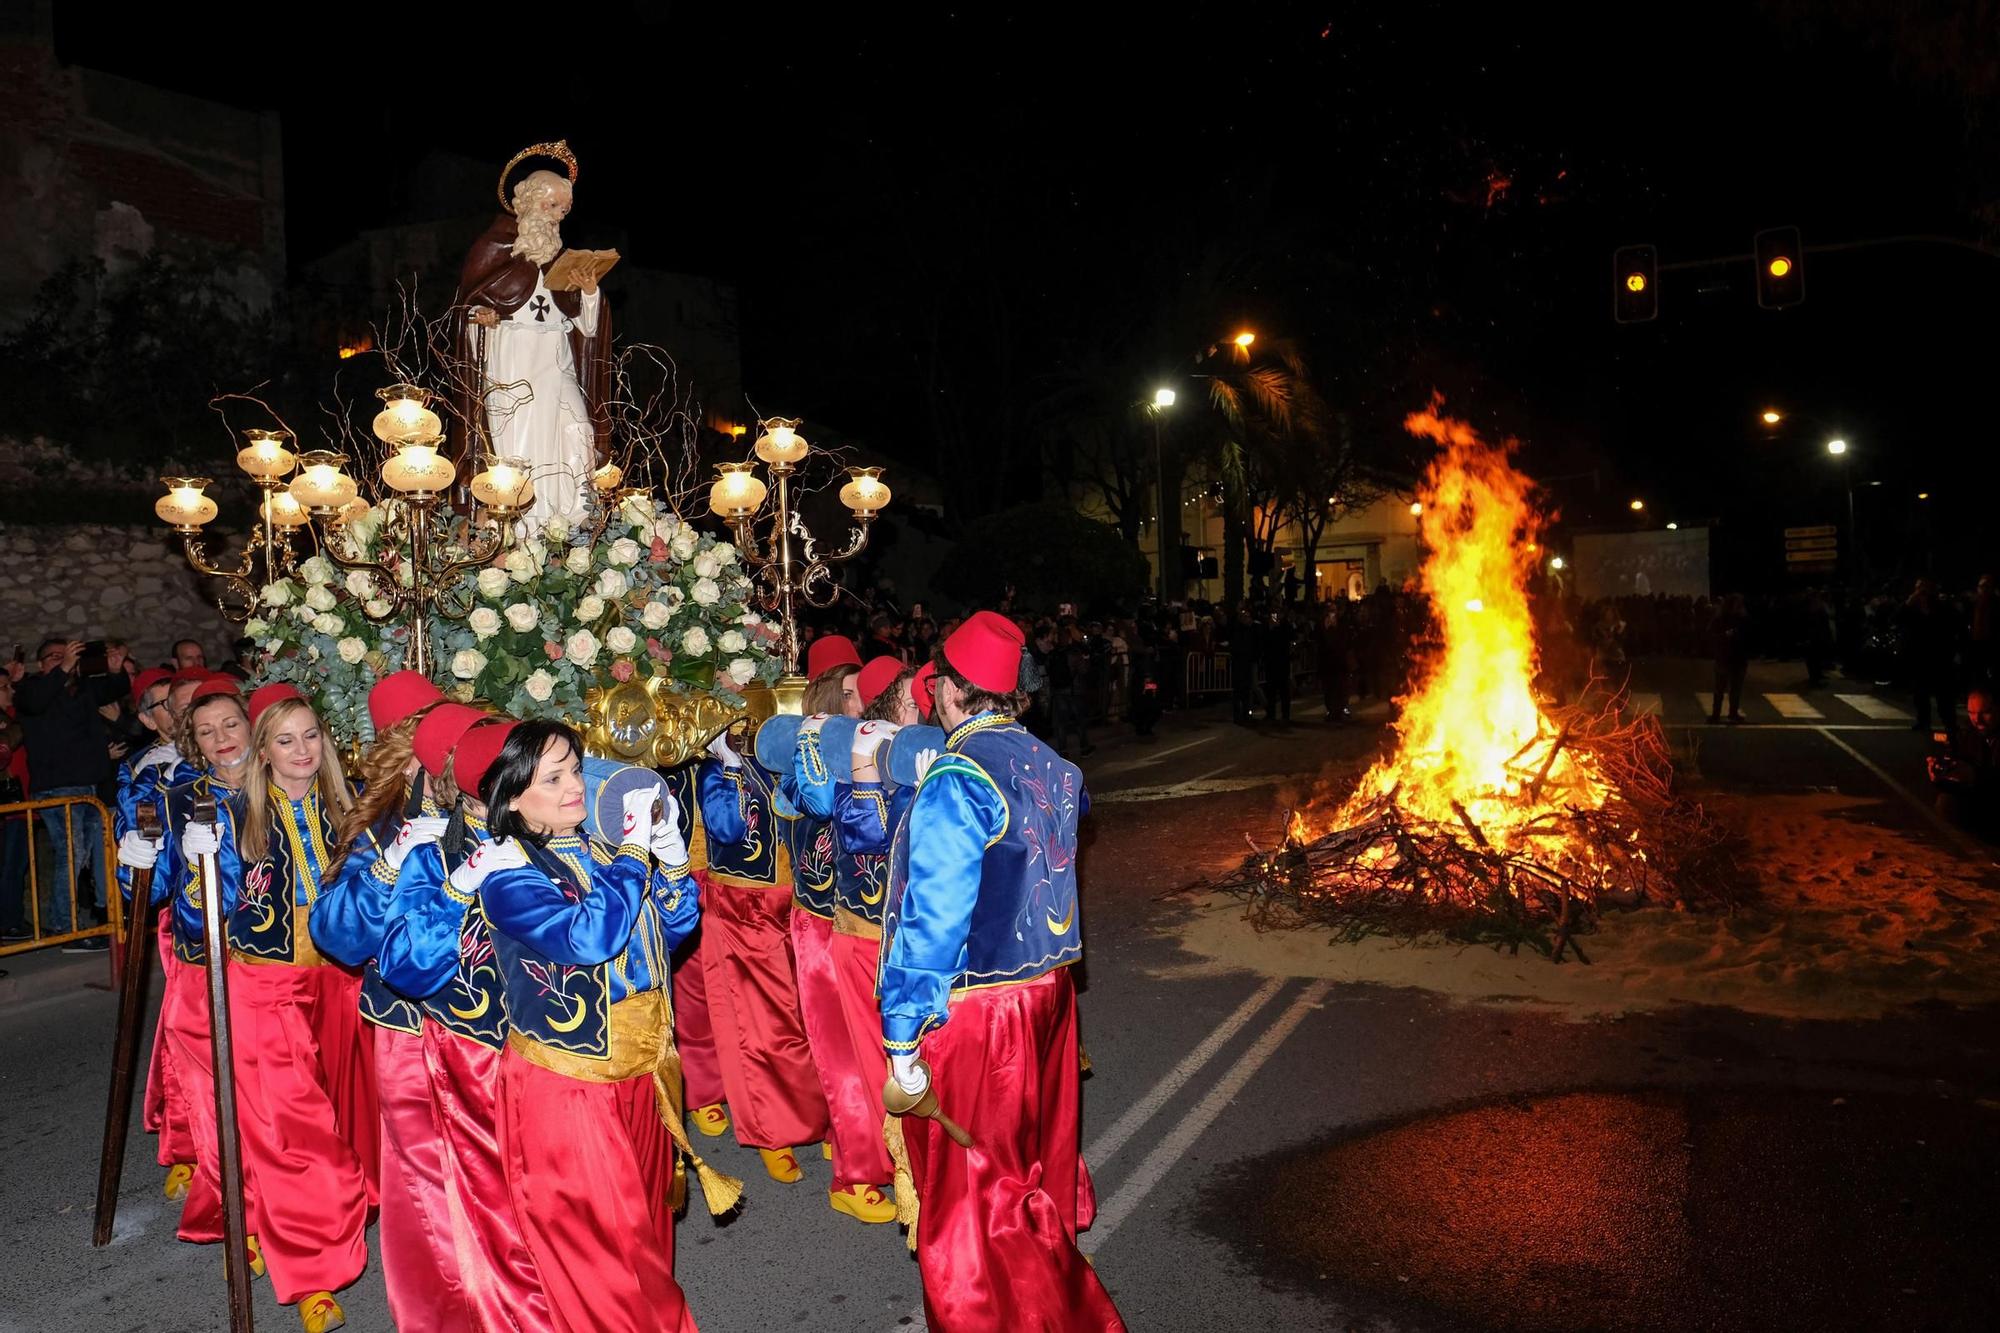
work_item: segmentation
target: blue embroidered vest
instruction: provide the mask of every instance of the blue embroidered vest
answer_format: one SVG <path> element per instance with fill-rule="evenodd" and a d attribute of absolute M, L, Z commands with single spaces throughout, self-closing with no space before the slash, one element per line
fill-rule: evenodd
<path fill-rule="evenodd" d="M 725 840 L 714 827 L 707 830 L 706 851 L 709 871 L 741 884 L 760 887 L 784 885 L 789 875 L 790 825 L 797 821 L 779 818 L 772 776 L 753 760 L 746 759 L 740 766 L 722 769 L 722 780 L 737 788 L 743 833 L 739 839 Z"/>
<path fill-rule="evenodd" d="M 371 958 L 364 969 L 359 995 L 359 1010 L 364 1020 L 373 1025 L 416 1035 L 421 1029 L 421 1012 L 414 1002 L 395 993 L 381 979 L 376 961 Z M 398 834 L 405 819 L 400 811 L 385 812 L 360 838 L 372 839 L 371 849 L 376 857 Z M 364 853 L 362 847 L 357 847 L 348 854 L 355 857 Z"/>
<path fill-rule="evenodd" d="M 609 1059 L 609 964 L 584 966 L 554 963 L 507 934 L 496 930 L 489 934 L 504 986 L 505 1012 L 513 1029 L 546 1045 L 580 1056 Z M 556 853 L 523 841 L 530 864 L 579 900 L 591 890 Z"/>
<path fill-rule="evenodd" d="M 450 980 L 440 990 L 419 1002 L 425 1016 L 453 1033 L 497 1050 L 504 1045 L 508 1028 L 506 999 L 493 932 L 477 900 L 467 903 L 458 934 L 458 962 Z M 449 874 L 463 863 L 476 845 L 476 836 L 484 836 L 483 826 L 473 826 L 455 841 L 449 834 L 439 845 L 447 878 L 444 891 L 458 901 L 459 895 L 449 884 Z"/>

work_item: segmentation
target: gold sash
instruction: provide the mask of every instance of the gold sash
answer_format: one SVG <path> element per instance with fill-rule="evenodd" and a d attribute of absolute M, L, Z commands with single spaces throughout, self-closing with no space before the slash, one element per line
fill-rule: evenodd
<path fill-rule="evenodd" d="M 693 1150 L 682 1121 L 683 1081 L 680 1057 L 672 1039 L 672 1008 L 666 992 L 656 989 L 631 996 L 610 1006 L 608 1017 L 608 1059 L 594 1059 L 543 1044 L 518 1030 L 508 1033 L 508 1047 L 530 1063 L 562 1076 L 595 1083 L 615 1083 L 650 1074 L 653 1081 L 659 1113 L 678 1152 L 693 1165 L 712 1215 L 722 1215 L 737 1205 L 743 1193 L 743 1182 L 706 1164 Z"/>
<path fill-rule="evenodd" d="M 327 966 L 334 965 L 317 950 L 308 930 L 310 907 L 295 904 L 293 908 L 292 957 L 285 959 L 249 954 L 234 948 L 229 948 L 229 956 L 233 961 L 253 965 L 306 966 Z"/>
<path fill-rule="evenodd" d="M 833 919 L 833 928 L 836 933 L 854 937 L 869 939 L 879 942 L 882 938 L 882 927 L 842 906 L 836 904 Z"/>

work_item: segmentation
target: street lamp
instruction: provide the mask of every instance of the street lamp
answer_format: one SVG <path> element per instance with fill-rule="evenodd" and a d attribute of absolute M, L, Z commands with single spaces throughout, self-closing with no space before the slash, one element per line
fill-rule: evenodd
<path fill-rule="evenodd" d="M 1256 334 L 1248 329 L 1235 335 L 1233 342 L 1236 347 L 1241 350 L 1246 350 L 1253 345 L 1256 340 Z"/>
<path fill-rule="evenodd" d="M 1778 425 L 1783 419 L 1782 413 L 1775 409 L 1766 409 L 1761 415 L 1762 421 L 1767 425 Z"/>
<path fill-rule="evenodd" d="M 1826 449 L 1829 454 L 1838 456 L 1845 454 L 1848 450 L 1848 443 L 1843 438 L 1834 438 L 1827 441 Z"/>
<path fill-rule="evenodd" d="M 1163 607 L 1171 602 L 1171 584 L 1166 555 L 1167 502 L 1165 494 L 1162 437 L 1162 416 L 1176 404 L 1177 392 L 1169 387 L 1159 387 L 1154 394 L 1151 413 L 1153 421 L 1155 440 L 1156 484 L 1156 549 L 1157 553 L 1159 601 Z"/>
<path fill-rule="evenodd" d="M 1630 501 L 1629 506 L 1630 510 L 1636 513 L 1644 510 L 1646 506 L 1644 500 L 1640 498 L 1635 498 Z"/>

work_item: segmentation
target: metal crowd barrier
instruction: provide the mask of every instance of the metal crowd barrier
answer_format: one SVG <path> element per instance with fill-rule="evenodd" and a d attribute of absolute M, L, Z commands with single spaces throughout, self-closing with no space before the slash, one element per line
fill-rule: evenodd
<path fill-rule="evenodd" d="M 1184 697 L 1191 700 L 1204 695 L 1231 693 L 1232 687 L 1231 655 L 1226 651 L 1208 653 L 1190 653 L 1186 656 Z"/>
<path fill-rule="evenodd" d="M 0 879 L 0 908 L 10 903 L 18 891 L 30 939 L 0 944 L 0 958 L 92 937 L 106 937 L 113 947 L 109 950 L 114 988 L 123 937 L 123 900 L 116 878 L 117 859 L 111 812 L 95 797 L 86 795 L 41 798 L 0 804 L 0 878 L 19 872 L 22 883 L 13 886 Z M 78 845 L 77 807 L 89 807 L 97 812 L 102 842 L 103 889 L 109 918 L 104 924 L 83 926 L 95 909 L 89 896 L 79 901 L 78 885 L 82 847 Z M 43 869 L 39 841 L 48 817 L 42 812 L 61 809 L 62 846 L 49 837 L 56 864 Z M 68 930 L 58 930 L 44 920 L 43 899 L 52 893 L 68 895 Z M 4 850 L 17 839 L 22 849 L 9 857 Z M 62 864 L 62 847 L 69 848 L 68 866 Z"/>

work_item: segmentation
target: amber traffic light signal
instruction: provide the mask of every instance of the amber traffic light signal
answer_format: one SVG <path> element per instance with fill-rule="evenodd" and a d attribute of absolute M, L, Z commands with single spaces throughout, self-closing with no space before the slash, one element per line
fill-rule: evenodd
<path fill-rule="evenodd" d="M 1758 304 L 1765 309 L 1780 309 L 1798 304 L 1804 300 L 1803 248 L 1798 227 L 1781 227 L 1761 231 L 1755 238 L 1754 257 Z"/>
<path fill-rule="evenodd" d="M 1619 248 L 1614 255 L 1614 317 L 1617 322 L 1643 322 L 1655 319 L 1658 313 L 1657 252 L 1653 245 L 1634 245 Z"/>

